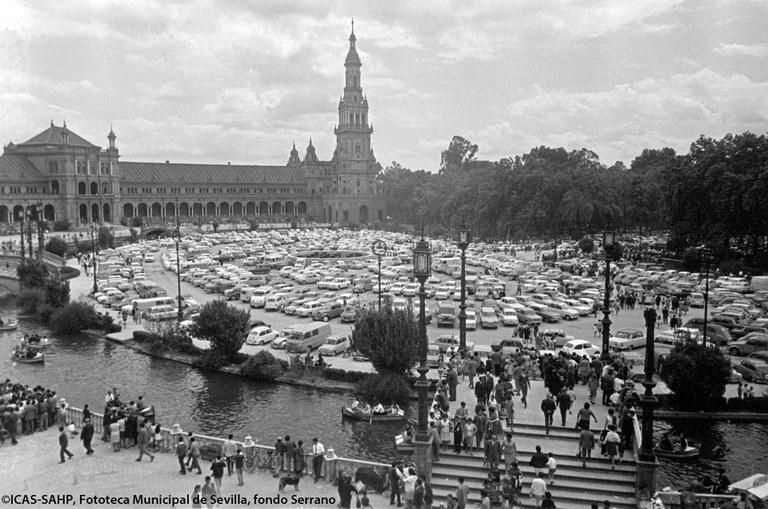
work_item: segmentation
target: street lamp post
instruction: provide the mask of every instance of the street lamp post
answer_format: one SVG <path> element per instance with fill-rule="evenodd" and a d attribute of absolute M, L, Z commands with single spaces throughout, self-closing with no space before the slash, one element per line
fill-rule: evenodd
<path fill-rule="evenodd" d="M 609 343 L 611 322 L 610 315 L 611 280 L 610 267 L 610 263 L 613 252 L 615 241 L 615 233 L 612 231 L 605 231 L 603 234 L 603 246 L 605 262 L 605 282 L 603 308 L 602 331 L 602 339 L 601 360 L 605 362 L 610 360 Z"/>
<path fill-rule="evenodd" d="M 430 386 L 426 376 L 429 369 L 426 363 L 427 357 L 427 341 L 425 307 L 426 292 L 424 286 L 427 279 L 430 275 L 431 267 L 431 246 L 422 236 L 413 249 L 413 274 L 420 284 L 419 297 L 419 365 L 417 369 L 419 373 L 419 377 L 415 384 L 418 392 L 418 422 L 414 442 L 417 468 L 419 475 L 428 481 L 431 476 L 431 461 L 429 436 L 427 428 L 428 408 L 427 393 Z"/>
<path fill-rule="evenodd" d="M 712 251 L 709 247 L 705 246 L 701 249 L 701 255 L 705 268 L 705 283 L 704 306 L 703 335 L 702 344 L 706 347 L 707 337 L 708 307 L 709 289 L 709 278 L 710 266 L 713 259 Z"/>
<path fill-rule="evenodd" d="M 385 242 L 382 240 L 375 240 L 372 246 L 372 250 L 373 254 L 377 256 L 378 262 L 378 270 L 377 274 L 378 280 L 378 311 L 381 311 L 381 303 L 382 299 L 381 290 L 381 262 L 382 256 L 386 254 L 387 247 Z"/>
<path fill-rule="evenodd" d="M 24 225 L 25 213 L 23 210 L 20 216 L 20 235 L 21 257 L 23 263 L 25 260 L 25 238 Z"/>
<path fill-rule="evenodd" d="M 34 246 L 32 240 L 32 223 L 33 219 L 31 210 L 26 210 L 27 228 L 27 239 L 29 258 L 31 261 L 33 258 Z"/>
<path fill-rule="evenodd" d="M 36 209 L 36 217 L 38 240 L 38 257 L 42 262 L 43 255 L 44 243 L 43 220 L 43 216 L 42 203 L 38 202 Z"/>
<path fill-rule="evenodd" d="M 460 302 L 459 322 L 460 328 L 460 339 L 459 352 L 466 353 L 466 291 L 466 273 L 465 269 L 466 261 L 466 250 L 470 242 L 470 232 L 463 221 L 458 233 L 458 246 L 461 251 Z"/>
<path fill-rule="evenodd" d="M 183 313 L 182 300 L 181 287 L 180 264 L 180 256 L 179 252 L 180 238 L 180 220 L 179 215 L 178 200 L 176 200 L 176 205 L 175 209 L 176 219 L 175 242 L 176 256 L 177 292 L 177 324 L 181 323 L 183 319 Z"/>
<path fill-rule="evenodd" d="M 638 491 L 641 500 L 648 500 L 655 492 L 655 471 L 657 465 L 653 447 L 654 409 L 659 402 L 652 392 L 656 384 L 653 380 L 655 369 L 654 337 L 656 317 L 656 310 L 651 306 L 644 311 L 644 316 L 646 328 L 646 344 L 644 377 L 642 383 L 645 389 L 644 393 L 639 402 L 643 411 L 642 422 L 642 431 L 638 465 Z"/>
<path fill-rule="evenodd" d="M 97 231 L 96 224 L 92 223 L 90 227 L 90 231 L 92 248 L 92 259 L 93 281 L 93 292 L 94 294 L 98 292 L 97 277 L 97 255 L 95 239 Z"/>

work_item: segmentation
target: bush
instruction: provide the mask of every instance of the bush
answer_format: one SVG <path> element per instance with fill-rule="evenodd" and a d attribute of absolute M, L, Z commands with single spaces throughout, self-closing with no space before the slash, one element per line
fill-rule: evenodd
<path fill-rule="evenodd" d="M 51 318 L 51 328 L 55 333 L 65 335 L 72 335 L 77 334 L 87 329 L 98 328 L 103 323 L 103 319 L 96 312 L 92 305 L 82 301 L 72 303 L 68 304 L 55 312 Z"/>
<path fill-rule="evenodd" d="M 45 302 L 45 292 L 40 289 L 24 289 L 19 295 L 17 299 L 17 307 L 19 307 L 22 314 L 37 314 L 38 310 Z"/>
<path fill-rule="evenodd" d="M 59 221 L 55 221 L 53 227 L 53 231 L 58 232 L 65 232 L 70 230 L 71 228 L 71 224 L 69 221 L 63 220 L 57 220 Z"/>
<path fill-rule="evenodd" d="M 45 250 L 61 257 L 65 257 L 67 253 L 68 249 L 68 245 L 66 241 L 59 237 L 52 237 L 45 245 Z"/>
<path fill-rule="evenodd" d="M 213 350 L 204 350 L 196 361 L 195 359 L 194 365 L 199 368 L 206 370 L 218 370 L 227 364 L 227 360 L 217 351 Z"/>
<path fill-rule="evenodd" d="M 371 373 L 352 371 L 348 371 L 336 368 L 323 368 L 322 373 L 323 377 L 329 380 L 342 381 L 352 383 L 358 383 L 363 381 L 375 375 Z"/>
<path fill-rule="evenodd" d="M 247 359 L 240 367 L 239 371 L 241 375 L 258 381 L 273 381 L 284 373 L 281 363 L 269 352 L 263 350 Z"/>
<path fill-rule="evenodd" d="M 746 399 L 732 398 L 728 399 L 727 405 L 727 409 L 731 411 L 740 411 L 762 413 L 768 413 L 768 397 L 756 397 L 754 398 Z"/>
<path fill-rule="evenodd" d="M 141 330 L 137 330 L 133 332 L 133 340 L 139 342 L 144 342 L 150 340 L 152 336 L 156 335 L 155 334 L 145 331 Z"/>
<path fill-rule="evenodd" d="M 731 371 L 730 362 L 721 351 L 715 348 L 694 344 L 678 345 L 667 358 L 664 363 L 660 373 L 661 377 L 675 395 L 675 405 L 677 409 L 697 411 L 704 410 L 713 410 L 722 408 L 725 386 Z"/>
<path fill-rule="evenodd" d="M 366 401 L 373 403 L 381 403 L 385 405 L 395 403 L 404 408 L 409 404 L 411 389 L 407 381 L 403 376 L 395 374 L 376 374 L 367 378 L 358 384 L 358 390 Z"/>

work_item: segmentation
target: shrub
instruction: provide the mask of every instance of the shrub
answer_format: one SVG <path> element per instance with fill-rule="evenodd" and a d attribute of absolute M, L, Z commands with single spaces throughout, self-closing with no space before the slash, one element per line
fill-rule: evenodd
<path fill-rule="evenodd" d="M 55 220 L 53 227 L 53 231 L 58 232 L 65 232 L 70 230 L 71 228 L 71 224 L 69 221 L 63 220 L 57 220 L 56 222 Z"/>
<path fill-rule="evenodd" d="M 395 374 L 376 374 L 365 379 L 358 384 L 358 390 L 366 401 L 385 404 L 390 404 L 395 403 L 404 408 L 408 405 L 411 393 L 411 389 L 407 381 L 403 376 Z"/>
<path fill-rule="evenodd" d="M 65 257 L 67 253 L 68 249 L 68 245 L 66 241 L 59 237 L 51 237 L 45 246 L 45 250 L 61 257 Z"/>
<path fill-rule="evenodd" d="M 283 368 L 279 361 L 269 352 L 262 350 L 247 359 L 240 367 L 239 371 L 241 375 L 259 381 L 273 381 L 283 373 Z"/>
<path fill-rule="evenodd" d="M 336 368 L 323 368 L 322 373 L 323 377 L 329 380 L 342 381 L 352 383 L 359 383 L 374 375 L 371 373 L 352 371 L 348 371 Z"/>
<path fill-rule="evenodd" d="M 139 342 L 144 342 L 149 340 L 154 334 L 146 331 L 141 330 L 137 330 L 133 332 L 133 340 Z"/>
<path fill-rule="evenodd" d="M 40 289 L 24 289 L 19 295 L 17 299 L 17 305 L 23 314 L 37 314 L 39 307 L 45 302 L 45 292 Z"/>
<path fill-rule="evenodd" d="M 675 405 L 678 410 L 710 410 L 717 409 L 723 402 L 722 398 L 725 391 L 725 386 L 731 371 L 730 362 L 721 351 L 715 348 L 694 344 L 686 344 L 675 347 L 664 363 L 660 373 L 662 378 L 675 395 Z"/>
<path fill-rule="evenodd" d="M 212 350 L 206 350 L 201 353 L 198 359 L 195 360 L 194 365 L 199 368 L 206 370 L 218 370 L 227 364 L 226 360 L 218 351 Z"/>
<path fill-rule="evenodd" d="M 81 301 L 68 304 L 57 311 L 51 318 L 51 328 L 55 333 L 65 335 L 71 335 L 79 333 L 86 329 L 97 328 L 103 323 L 103 318 L 100 318 L 91 304 Z"/>

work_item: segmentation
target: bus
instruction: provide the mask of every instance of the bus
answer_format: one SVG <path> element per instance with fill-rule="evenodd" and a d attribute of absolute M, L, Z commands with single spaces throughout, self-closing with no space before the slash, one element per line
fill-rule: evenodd
<path fill-rule="evenodd" d="M 286 351 L 296 353 L 304 353 L 316 348 L 320 347 L 331 334 L 331 328 L 330 324 L 321 322 L 314 322 L 307 324 L 299 324 L 291 326 L 283 331 L 287 338 L 286 345 Z"/>

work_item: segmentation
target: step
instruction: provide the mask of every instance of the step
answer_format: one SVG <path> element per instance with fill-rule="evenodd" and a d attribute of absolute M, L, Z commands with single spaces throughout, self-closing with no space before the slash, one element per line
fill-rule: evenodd
<path fill-rule="evenodd" d="M 612 471 L 608 473 L 586 467 L 587 468 L 562 468 L 558 466 L 556 473 L 556 479 L 561 479 L 565 482 L 578 481 L 585 479 L 599 479 L 601 483 L 609 483 L 613 485 L 627 487 L 625 486 L 634 487 L 635 479 L 633 475 L 620 472 Z M 471 466 L 459 465 L 443 465 L 442 462 L 433 465 L 433 475 L 439 475 L 443 477 L 452 477 L 456 479 L 461 476 L 466 479 L 473 478 L 486 479 L 488 470 L 488 467 L 479 468 Z M 525 467 L 520 470 L 524 479 L 533 479 L 535 474 L 533 468 Z"/>
<path fill-rule="evenodd" d="M 597 503 L 601 505 L 604 500 L 608 500 L 611 508 L 626 509 L 636 509 L 637 504 L 633 494 L 596 497 L 589 493 L 570 493 L 567 495 L 557 495 L 553 491 L 553 498 L 558 509 L 583 509 L 588 507 L 593 503 Z M 441 486 L 433 486 L 433 494 L 435 502 L 432 506 L 437 506 L 439 503 L 444 502 L 449 494 L 455 494 L 455 487 L 458 483 L 449 488 Z M 521 507 L 533 509 L 536 507 L 525 488 L 520 496 Z M 480 503 L 480 490 L 470 489 L 469 498 L 469 503 Z"/>
<path fill-rule="evenodd" d="M 635 463 L 633 459 L 626 459 L 620 463 L 616 462 L 615 469 L 611 469 L 610 460 L 600 455 L 598 450 L 597 458 L 594 456 L 587 460 L 587 468 L 594 470 L 598 470 L 602 472 L 622 472 L 634 476 L 636 471 Z M 482 466 L 483 459 L 483 455 L 476 451 L 474 457 L 464 453 L 457 455 L 452 451 L 442 450 L 440 457 L 440 464 L 475 464 L 482 468 L 488 468 Z M 581 469 L 581 460 L 574 455 L 556 454 L 554 456 L 558 463 L 558 469 L 565 468 L 574 468 Z M 521 469 L 529 468 L 528 463 L 532 455 L 532 451 L 524 451 L 518 450 L 517 459 Z"/>

